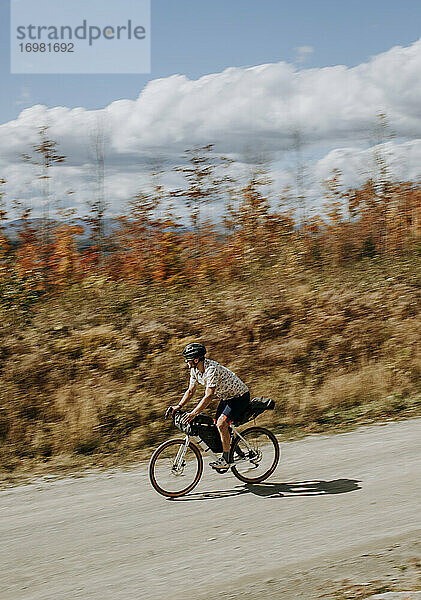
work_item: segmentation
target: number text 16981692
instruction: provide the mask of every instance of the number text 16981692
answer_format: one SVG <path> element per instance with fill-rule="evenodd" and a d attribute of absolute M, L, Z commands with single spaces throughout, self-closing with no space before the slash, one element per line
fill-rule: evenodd
<path fill-rule="evenodd" d="M 74 43 L 39 43 L 35 42 L 33 43 L 19 43 L 20 52 L 28 52 L 26 53 L 35 52 L 48 53 L 69 52 L 74 53 Z"/>

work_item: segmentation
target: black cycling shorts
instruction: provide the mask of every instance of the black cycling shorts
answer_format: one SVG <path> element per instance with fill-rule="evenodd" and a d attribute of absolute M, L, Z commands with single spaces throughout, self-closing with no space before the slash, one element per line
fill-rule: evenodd
<path fill-rule="evenodd" d="M 237 421 L 244 411 L 250 402 L 250 392 L 248 391 L 240 396 L 233 397 L 226 400 L 221 400 L 217 408 L 215 415 L 215 422 L 222 414 L 229 423 Z"/>

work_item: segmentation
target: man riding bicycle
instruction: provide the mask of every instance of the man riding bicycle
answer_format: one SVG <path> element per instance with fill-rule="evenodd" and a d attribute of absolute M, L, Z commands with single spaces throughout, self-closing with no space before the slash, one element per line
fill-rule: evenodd
<path fill-rule="evenodd" d="M 190 377 L 189 386 L 178 405 L 169 407 L 168 412 L 172 413 L 182 408 L 194 395 L 198 383 L 205 386 L 205 393 L 194 409 L 185 415 L 183 421 L 187 423 L 200 413 L 212 402 L 215 396 L 220 400 L 216 411 L 215 418 L 217 428 L 221 437 L 223 452 L 222 456 L 216 461 L 210 463 L 210 466 L 219 470 L 226 470 L 230 469 L 229 459 L 230 439 L 229 424 L 237 419 L 243 413 L 250 401 L 250 393 L 248 388 L 236 374 L 216 361 L 205 358 L 206 352 L 205 346 L 200 343 L 190 343 L 184 348 L 183 355 L 190 369 Z"/>

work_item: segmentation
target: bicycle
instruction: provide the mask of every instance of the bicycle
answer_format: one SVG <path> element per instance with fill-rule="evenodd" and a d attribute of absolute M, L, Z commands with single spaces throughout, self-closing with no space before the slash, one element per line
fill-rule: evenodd
<path fill-rule="evenodd" d="M 186 426 L 182 422 L 183 415 L 178 410 L 173 416 L 174 424 L 186 434 L 184 438 L 176 438 L 165 441 L 152 454 L 149 465 L 149 478 L 154 489 L 163 496 L 174 498 L 182 496 L 192 491 L 199 481 L 203 472 L 203 463 L 202 450 L 216 460 L 218 456 L 205 440 L 200 437 L 200 426 L 206 423 L 209 429 L 212 422 L 214 430 L 212 435 L 214 442 L 220 442 L 219 433 L 212 418 L 201 414 Z M 240 420 L 235 424 L 230 424 L 231 442 L 229 459 L 231 473 L 243 483 L 259 483 L 267 479 L 274 471 L 279 461 L 281 452 L 277 438 L 269 429 L 255 425 L 240 432 L 237 427 L 255 418 L 265 410 L 274 409 L 274 402 L 268 399 L 254 398 Z M 213 469 L 221 473 L 226 470 Z"/>

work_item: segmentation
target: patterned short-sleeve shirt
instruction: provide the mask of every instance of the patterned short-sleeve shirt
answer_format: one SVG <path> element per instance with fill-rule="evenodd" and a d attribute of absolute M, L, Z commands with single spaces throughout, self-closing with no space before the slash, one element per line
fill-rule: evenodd
<path fill-rule="evenodd" d="M 215 388 L 215 394 L 221 399 L 225 400 L 236 396 L 240 396 L 249 391 L 248 388 L 236 374 L 229 369 L 225 367 L 213 360 L 204 359 L 204 373 L 202 373 L 196 368 L 190 369 L 190 377 L 189 388 L 198 382 L 206 387 Z"/>

